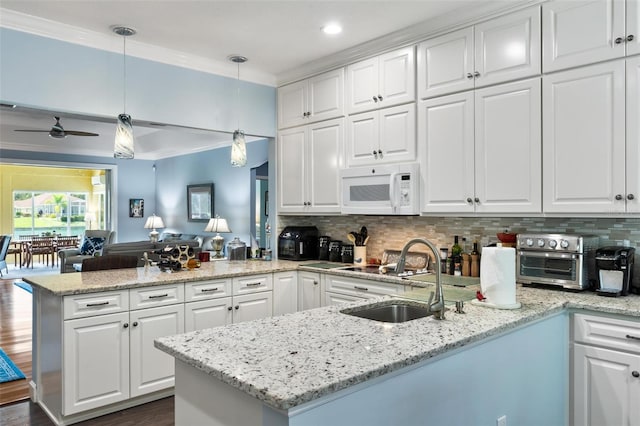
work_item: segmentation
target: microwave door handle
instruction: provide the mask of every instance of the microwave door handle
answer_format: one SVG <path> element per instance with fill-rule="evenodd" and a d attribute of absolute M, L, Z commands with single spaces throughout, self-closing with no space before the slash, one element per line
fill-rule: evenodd
<path fill-rule="evenodd" d="M 392 172 L 390 178 L 390 188 L 389 192 L 390 202 L 392 209 L 393 212 L 395 213 L 397 209 L 397 203 L 396 186 L 398 173 L 396 172 Z"/>

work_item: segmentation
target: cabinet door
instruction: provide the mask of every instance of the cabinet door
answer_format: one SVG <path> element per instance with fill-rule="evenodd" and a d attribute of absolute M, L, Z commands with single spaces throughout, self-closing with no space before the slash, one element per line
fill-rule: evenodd
<path fill-rule="evenodd" d="M 129 399 L 129 314 L 126 312 L 64 321 L 63 361 L 63 415 L 69 415 Z"/>
<path fill-rule="evenodd" d="M 130 312 L 130 342 L 131 346 L 130 359 L 130 395 L 134 397 L 174 386 L 174 358 L 154 347 L 154 339 L 161 337 L 184 333 L 184 304 L 166 306 L 139 310 Z"/>
<path fill-rule="evenodd" d="M 415 161 L 416 155 L 415 103 L 408 104 L 379 110 L 379 141 L 378 162 L 383 162 L 387 163 L 394 162 Z"/>
<path fill-rule="evenodd" d="M 626 204 L 627 212 L 640 212 L 640 121 L 640 57 L 635 57 L 626 61 L 626 180 Z"/>
<path fill-rule="evenodd" d="M 339 117 L 343 115 L 344 111 L 344 68 L 321 74 L 308 80 L 308 87 L 309 121 L 314 122 Z"/>
<path fill-rule="evenodd" d="M 640 356 L 601 348 L 575 344 L 573 358 L 573 424 L 590 426 L 611 425 L 637 425 L 640 421 L 640 378 L 634 377 L 631 373 L 640 371 Z"/>
<path fill-rule="evenodd" d="M 535 7 L 485 22 L 475 26 L 475 69 L 478 73 L 475 83 L 475 88 L 537 75 L 541 73 L 540 48 L 540 6 Z"/>
<path fill-rule="evenodd" d="M 476 212 L 487 213 L 515 212 L 522 213 L 540 213 L 542 201 L 541 188 L 541 83 L 539 77 L 531 80 L 500 85 L 475 91 L 475 195 L 479 201 L 475 204 Z"/>
<path fill-rule="evenodd" d="M 278 89 L 278 126 L 280 129 L 294 126 L 306 123 L 308 121 L 305 114 L 308 110 L 307 105 L 307 80 L 302 81 L 283 86 Z"/>
<path fill-rule="evenodd" d="M 347 126 L 346 150 L 347 154 L 347 166 L 353 166 L 374 164 L 378 158 L 379 140 L 380 136 L 379 127 L 379 119 L 378 110 L 354 115 L 348 117 Z"/>
<path fill-rule="evenodd" d="M 374 109 L 378 107 L 378 99 L 377 101 L 379 76 L 378 61 L 378 57 L 369 59 L 347 66 L 346 85 L 347 89 L 346 93 L 347 113 L 351 114 Z"/>
<path fill-rule="evenodd" d="M 619 60 L 549 75 L 543 77 L 543 211 L 560 213 L 579 212 L 616 213 L 625 211 L 625 87 L 625 60 Z"/>
<path fill-rule="evenodd" d="M 306 168 L 304 160 L 305 156 L 305 147 L 307 135 L 306 127 L 298 127 L 280 132 L 278 136 L 277 155 L 278 160 L 277 164 L 278 168 L 278 186 L 279 212 L 303 212 L 306 200 L 305 178 Z"/>
<path fill-rule="evenodd" d="M 320 307 L 322 305 L 321 298 L 321 293 L 320 274 L 300 271 L 298 274 L 299 298 L 298 302 L 299 310 L 306 310 Z"/>
<path fill-rule="evenodd" d="M 615 38 L 625 38 L 625 2 L 618 0 L 598 0 L 596 1 L 563 1 L 547 2 L 542 5 L 543 17 L 543 72 L 549 72 L 621 57 L 625 55 L 625 43 L 616 44 Z"/>
<path fill-rule="evenodd" d="M 232 322 L 232 314 L 229 308 L 231 308 L 231 297 L 226 297 L 215 299 L 203 300 L 195 302 L 190 302 L 185 304 L 185 332 L 231 324 Z"/>
<path fill-rule="evenodd" d="M 344 119 L 341 118 L 309 126 L 306 165 L 308 182 L 307 186 L 308 190 L 307 201 L 311 204 L 306 211 L 316 213 L 336 213 L 341 211 L 341 195 L 339 171 L 343 164 L 344 134 Z"/>
<path fill-rule="evenodd" d="M 631 0 L 627 1 L 626 14 L 626 34 L 627 38 L 626 47 L 626 53 L 628 56 L 640 53 L 640 5 L 638 1 Z M 632 36 L 633 40 L 627 40 Z"/>
<path fill-rule="evenodd" d="M 274 316 L 297 312 L 298 308 L 298 272 L 294 271 L 289 272 L 273 273 L 273 314 Z"/>
<path fill-rule="evenodd" d="M 473 92 L 462 93 L 428 100 L 420 103 L 418 117 L 418 141 L 421 153 L 421 185 L 423 193 L 422 211 L 426 213 L 439 212 L 474 212 L 474 99 Z"/>
<path fill-rule="evenodd" d="M 418 97 L 422 99 L 429 98 L 455 92 L 472 89 L 474 85 L 473 73 L 474 69 L 474 51 L 473 28 L 470 27 L 431 39 L 419 44 L 417 53 L 418 59 L 417 75 L 418 85 Z"/>
<path fill-rule="evenodd" d="M 236 323 L 271 317 L 273 313 L 273 299 L 271 290 L 266 292 L 262 292 L 233 297 L 233 322 Z"/>
<path fill-rule="evenodd" d="M 379 107 L 387 107 L 415 101 L 415 72 L 414 47 L 412 46 L 384 54 L 379 57 L 379 83 L 377 95 Z"/>

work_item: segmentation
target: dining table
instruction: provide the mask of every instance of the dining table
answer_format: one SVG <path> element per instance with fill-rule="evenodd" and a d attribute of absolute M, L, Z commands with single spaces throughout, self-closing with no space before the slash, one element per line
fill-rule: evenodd
<path fill-rule="evenodd" d="M 29 267 L 33 268 L 33 258 L 35 254 L 45 258 L 47 266 L 56 266 L 58 262 L 57 256 L 58 250 L 69 248 L 78 247 L 79 238 L 76 236 L 34 236 L 22 236 L 16 243 L 20 245 L 20 251 L 21 263 L 20 267 Z"/>

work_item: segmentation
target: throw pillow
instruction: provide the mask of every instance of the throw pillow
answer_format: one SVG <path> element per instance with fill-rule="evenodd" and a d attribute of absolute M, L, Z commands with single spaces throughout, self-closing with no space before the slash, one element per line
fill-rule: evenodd
<path fill-rule="evenodd" d="M 88 255 L 92 256 L 96 253 L 98 253 L 102 251 L 104 245 L 105 239 L 101 237 L 86 237 L 85 235 L 80 250 L 81 255 Z"/>

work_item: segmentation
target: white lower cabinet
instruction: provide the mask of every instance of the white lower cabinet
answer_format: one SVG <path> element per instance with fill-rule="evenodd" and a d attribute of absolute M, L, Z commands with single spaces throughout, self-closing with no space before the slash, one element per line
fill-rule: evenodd
<path fill-rule="evenodd" d="M 231 324 L 232 316 L 228 310 L 231 303 L 231 297 L 224 297 L 207 300 L 203 300 L 195 302 L 190 302 L 185 304 L 185 332 Z"/>
<path fill-rule="evenodd" d="M 405 291 L 404 286 L 395 284 L 363 279 L 354 278 L 325 274 L 324 277 L 324 297 L 323 306 L 337 304 L 389 295 L 399 295 Z"/>
<path fill-rule="evenodd" d="M 298 299 L 298 310 L 304 310 L 322 307 L 321 274 L 312 272 L 300 271 L 298 274 L 298 284 L 299 288 Z"/>
<path fill-rule="evenodd" d="M 573 405 L 572 412 L 572 424 L 578 426 L 621 425 L 640 425 L 640 349 L 640 323 L 605 317 L 576 314 L 573 321 L 573 334 L 574 338 L 573 351 L 572 382 Z"/>
<path fill-rule="evenodd" d="M 273 316 L 281 315 L 298 311 L 298 271 L 289 271 L 287 272 L 273 273 Z"/>

